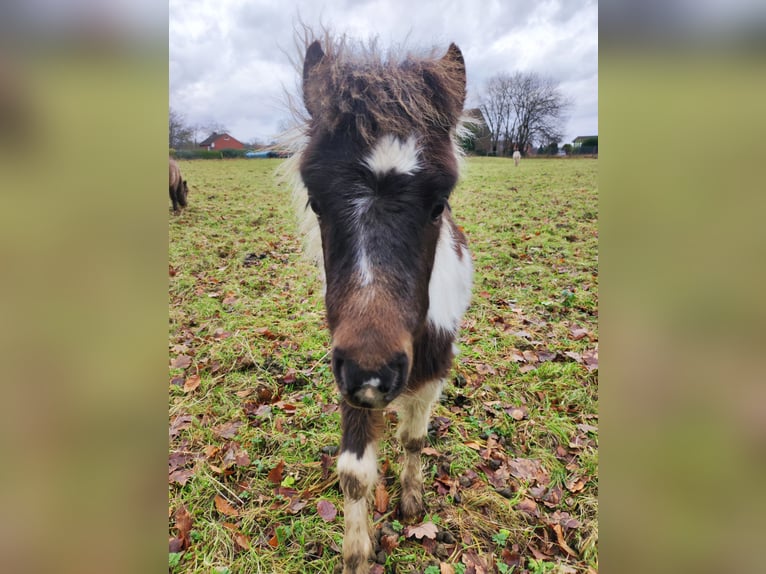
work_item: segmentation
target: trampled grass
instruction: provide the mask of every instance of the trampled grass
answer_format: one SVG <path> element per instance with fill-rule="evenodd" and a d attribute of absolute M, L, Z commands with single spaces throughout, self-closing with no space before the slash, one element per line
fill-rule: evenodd
<path fill-rule="evenodd" d="M 380 457 L 388 503 L 375 516 L 376 531 L 395 532 L 378 556 L 378 572 L 438 572 L 442 562 L 458 572 L 484 567 L 487 572 L 585 572 L 597 569 L 597 350 L 598 346 L 597 195 L 597 159 L 524 160 L 519 167 L 502 158 L 469 158 L 451 204 L 469 239 L 475 266 L 474 298 L 462 326 L 458 356 L 440 404 L 435 409 L 424 459 L 428 516 L 440 529 L 436 540 L 406 538 L 397 523 L 399 449 L 392 437 L 396 415 L 392 413 Z M 280 160 L 180 161 L 190 186 L 189 207 L 179 216 L 170 216 L 169 373 L 170 452 L 169 463 L 169 527 L 173 538 L 184 508 L 192 518 L 187 541 L 176 541 L 170 556 L 171 572 L 333 572 L 341 561 L 342 501 L 334 471 L 334 457 L 340 434 L 337 394 L 329 367 L 329 338 L 324 321 L 321 285 L 313 266 L 302 257 L 288 190 L 273 177 Z M 330 502 L 339 512 L 334 518 L 316 508 L 320 501 Z"/>

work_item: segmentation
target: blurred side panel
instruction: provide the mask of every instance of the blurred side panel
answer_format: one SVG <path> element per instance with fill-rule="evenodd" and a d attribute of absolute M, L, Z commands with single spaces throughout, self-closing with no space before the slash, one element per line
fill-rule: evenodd
<path fill-rule="evenodd" d="M 166 458 L 167 272 L 167 6 L 162 4 L 92 1 L 61 2 L 35 0 L 5 2 L 0 9 L 0 152 L 0 339 L 3 391 L 0 437 L 3 466 L 0 493 L 0 572 L 132 572 L 161 570 L 165 565 L 166 503 L 164 472 Z"/>
<path fill-rule="evenodd" d="M 763 170 L 766 87 L 764 7 L 759 2 L 610 3 L 600 8 L 600 162 L 601 385 L 600 408 L 600 566 L 607 572 L 754 572 L 763 569 L 756 550 L 763 538 L 762 518 L 766 503 L 762 486 L 766 477 L 766 382 L 763 368 L 766 262 L 766 187 Z"/>

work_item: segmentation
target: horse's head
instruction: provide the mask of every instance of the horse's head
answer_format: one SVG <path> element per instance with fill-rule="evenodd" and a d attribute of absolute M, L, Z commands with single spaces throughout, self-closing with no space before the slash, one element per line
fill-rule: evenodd
<path fill-rule="evenodd" d="M 304 101 L 311 118 L 308 128 L 309 141 L 301 157 L 300 173 L 308 193 L 308 204 L 318 218 L 326 280 L 327 319 L 333 337 L 332 368 L 343 398 L 354 407 L 382 408 L 405 389 L 413 367 L 413 351 L 424 331 L 429 310 L 429 286 L 440 233 L 449 233 L 445 223 L 450 216 L 447 200 L 457 180 L 458 168 L 453 138 L 465 97 L 465 68 L 461 53 L 454 44 L 442 58 L 405 61 L 400 64 L 385 63 L 377 59 L 358 60 L 329 45 L 327 54 L 316 41 L 306 51 L 303 74 Z"/>
<path fill-rule="evenodd" d="M 187 198 L 189 190 L 188 189 L 187 181 L 183 180 L 179 188 L 179 195 L 178 200 L 179 204 L 183 207 L 187 207 Z"/>

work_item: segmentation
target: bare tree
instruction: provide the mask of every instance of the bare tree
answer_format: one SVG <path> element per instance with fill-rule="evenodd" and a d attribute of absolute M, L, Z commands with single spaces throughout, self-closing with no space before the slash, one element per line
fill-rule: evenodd
<path fill-rule="evenodd" d="M 547 145 L 553 142 L 559 142 L 562 137 L 561 127 L 564 120 L 564 115 L 570 104 L 560 92 L 557 83 L 530 72 L 517 72 L 512 75 L 502 73 L 493 77 L 488 81 L 479 105 L 491 134 L 492 152 L 497 153 L 499 142 L 503 141 L 503 152 L 509 155 L 515 145 L 524 153 L 528 145 L 536 143 Z"/>
<path fill-rule="evenodd" d="M 511 77 L 506 74 L 498 74 L 487 81 L 484 94 L 479 101 L 479 108 L 482 113 L 490 135 L 491 154 L 496 155 L 499 142 L 507 130 L 508 121 L 511 114 L 509 94 L 510 88 L 509 82 Z"/>
<path fill-rule="evenodd" d="M 186 124 L 184 116 L 179 112 L 170 108 L 169 113 L 169 147 L 173 149 L 178 149 L 189 146 L 193 142 L 194 129 Z"/>

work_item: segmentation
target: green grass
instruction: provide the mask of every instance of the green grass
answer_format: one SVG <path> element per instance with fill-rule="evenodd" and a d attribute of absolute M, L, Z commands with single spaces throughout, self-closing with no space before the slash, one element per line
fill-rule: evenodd
<path fill-rule="evenodd" d="M 451 537 L 437 545 L 403 537 L 387 558 L 385 572 L 422 572 L 443 562 L 461 566 L 478 555 L 493 572 L 597 571 L 597 371 L 577 361 L 598 347 L 597 160 L 524 160 L 518 168 L 501 158 L 469 158 L 451 204 L 469 239 L 475 263 L 474 297 L 461 332 L 458 355 L 429 436 L 432 452 L 424 456 L 426 500 L 432 520 Z M 302 256 L 287 188 L 273 177 L 280 160 L 180 161 L 190 186 L 189 207 L 179 216 L 170 216 L 169 343 L 171 361 L 182 355 L 191 358 L 190 366 L 169 369 L 170 424 L 186 421 L 170 440 L 171 468 L 189 471 L 186 483 L 169 482 L 169 534 L 176 535 L 174 512 L 183 505 L 192 516 L 191 545 L 181 554 L 170 554 L 170 572 L 333 572 L 341 560 L 338 552 L 342 536 L 342 501 L 334 471 L 333 447 L 339 445 L 340 421 L 328 355 L 329 341 L 317 273 Z M 376 528 L 396 522 L 398 450 L 390 421 L 379 459 L 389 464 L 384 480 L 391 499 L 386 513 L 377 517 Z M 527 477 L 505 476 L 499 489 L 488 459 L 502 471 L 519 459 L 538 460 L 546 477 L 542 485 Z M 330 501 L 339 514 L 327 523 L 316 512 L 319 500 Z M 216 495 L 227 499 L 237 514 L 229 517 L 215 506 Z M 554 527 L 564 512 L 577 522 L 561 528 L 563 548 Z M 269 480 L 269 472 L 284 463 L 280 485 Z M 186 393 L 182 384 L 199 374 L 200 386 Z M 534 501 L 536 516 L 524 511 L 524 499 Z M 224 425 L 235 421 L 243 424 L 226 434 Z"/>

